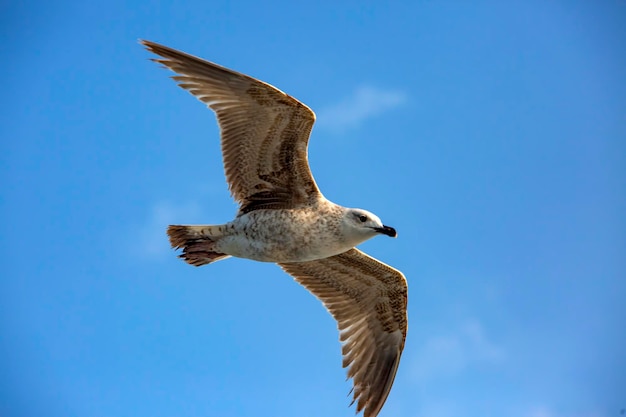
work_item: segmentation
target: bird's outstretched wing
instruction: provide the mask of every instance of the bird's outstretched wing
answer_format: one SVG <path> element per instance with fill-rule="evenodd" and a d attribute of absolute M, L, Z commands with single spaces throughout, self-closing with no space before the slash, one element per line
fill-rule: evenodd
<path fill-rule="evenodd" d="M 297 263 L 284 263 L 278 264 L 318 298 L 322 302 L 337 321 L 342 344 L 343 366 L 348 368 L 348 377 L 353 379 L 353 402 L 357 403 L 357 412 L 364 410 L 364 417 L 375 417 L 382 407 L 388 395 L 397 371 L 407 332 L 407 282 L 402 273 L 356 249 L 352 249 L 344 253 L 324 259 Z"/>
<path fill-rule="evenodd" d="M 140 41 L 147 49 L 161 57 L 154 60 L 178 74 L 172 77 L 177 83 L 215 111 L 221 131 L 221 141 L 225 174 L 232 195 L 241 206 L 240 213 L 258 209 L 276 209 L 293 208 L 310 203 L 319 197 L 320 193 L 310 171 L 307 156 L 307 147 L 310 133 L 315 120 L 314 112 L 299 101 L 268 84 L 245 75 L 168 47 L 149 41 Z"/>

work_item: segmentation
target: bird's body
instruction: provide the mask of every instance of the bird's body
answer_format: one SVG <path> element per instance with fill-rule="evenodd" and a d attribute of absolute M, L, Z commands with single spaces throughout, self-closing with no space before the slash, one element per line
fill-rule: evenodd
<path fill-rule="evenodd" d="M 215 111 L 220 125 L 225 171 L 231 194 L 241 204 L 234 221 L 220 225 L 169 225 L 168 233 L 172 247 L 182 250 L 181 258 L 192 265 L 201 266 L 232 256 L 266 262 L 275 262 L 321 300 L 338 322 L 343 356 L 343 366 L 348 368 L 348 377 L 354 380 L 354 399 L 357 403 L 357 412 L 363 410 L 365 417 L 375 417 L 384 404 L 394 379 L 406 337 L 407 325 L 407 285 L 402 273 L 359 251 L 355 246 L 379 234 L 396 237 L 395 229 L 384 225 L 376 215 L 365 210 L 342 207 L 326 199 L 319 190 L 310 172 L 307 157 L 308 138 L 316 116 L 310 109 L 292 97 L 261 81 L 153 42 L 141 41 L 148 49 L 163 58 L 154 60 L 180 74 L 172 78 Z"/>
<path fill-rule="evenodd" d="M 344 252 L 355 245 L 345 244 L 337 233 L 340 228 L 340 222 L 336 214 L 341 213 L 341 207 L 326 201 L 322 201 L 317 206 L 303 208 L 270 210 L 263 209 L 241 214 L 232 221 L 222 226 L 220 232 L 214 235 L 215 243 L 215 251 L 232 256 L 250 259 L 265 262 L 291 262 L 306 261 L 328 257 Z M 272 228 L 266 227 L 270 223 L 276 226 Z M 306 234 L 298 233 L 302 230 L 308 230 Z"/>

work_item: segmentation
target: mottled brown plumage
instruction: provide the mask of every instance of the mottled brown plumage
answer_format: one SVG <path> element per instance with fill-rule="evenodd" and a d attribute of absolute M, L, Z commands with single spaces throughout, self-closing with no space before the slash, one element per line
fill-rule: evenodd
<path fill-rule="evenodd" d="M 279 263 L 281 267 L 321 301 L 337 321 L 342 345 L 343 367 L 348 367 L 348 377 L 354 379 L 353 402 L 357 401 L 357 412 L 365 409 L 364 417 L 376 416 L 384 404 L 392 385 L 404 345 L 407 329 L 407 286 L 405 278 L 401 272 L 376 260 L 357 249 L 352 249 L 344 253 L 331 257 L 307 262 L 293 263 Z"/>
<path fill-rule="evenodd" d="M 353 379 L 353 401 L 358 412 L 363 411 L 365 417 L 376 417 L 387 398 L 396 374 L 407 332 L 407 283 L 402 273 L 353 247 L 379 233 L 396 237 L 395 229 L 384 225 L 375 215 L 364 210 L 343 208 L 325 199 L 320 192 L 310 171 L 307 158 L 307 146 L 315 115 L 309 108 L 292 97 L 266 83 L 187 54 L 149 41 L 142 41 L 148 50 L 163 57 L 155 60 L 178 74 L 172 78 L 216 112 L 221 131 L 221 141 L 226 178 L 232 195 L 240 205 L 237 217 L 226 225 L 169 226 L 168 233 L 172 247 L 183 250 L 181 257 L 190 264 L 200 266 L 231 256 L 235 256 L 277 263 L 320 300 L 338 322 L 344 367 L 348 367 L 348 377 Z"/>
<path fill-rule="evenodd" d="M 291 208 L 310 203 L 318 197 L 319 191 L 309 169 L 307 157 L 307 147 L 310 133 L 315 120 L 314 112 L 299 101 L 266 83 L 168 47 L 147 41 L 142 41 L 149 50 L 165 59 L 153 59 L 180 75 L 172 77 L 179 85 L 205 103 L 216 112 L 221 131 L 222 151 L 226 177 L 233 198 L 240 204 L 242 212 L 263 208 Z"/>

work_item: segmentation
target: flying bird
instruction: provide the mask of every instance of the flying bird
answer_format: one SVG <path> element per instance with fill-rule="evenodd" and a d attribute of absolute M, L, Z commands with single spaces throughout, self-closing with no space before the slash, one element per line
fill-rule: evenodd
<path fill-rule="evenodd" d="M 170 225 L 167 231 L 172 248 L 183 250 L 180 257 L 191 265 L 200 266 L 233 256 L 277 264 L 319 299 L 338 322 L 344 367 L 353 381 L 352 404 L 356 402 L 356 413 L 363 411 L 363 417 L 376 417 L 386 401 L 397 371 L 407 332 L 407 281 L 402 273 L 355 248 L 359 244 L 377 235 L 396 237 L 396 230 L 383 224 L 377 216 L 367 210 L 343 207 L 326 199 L 316 185 L 308 164 L 307 145 L 316 116 L 309 107 L 269 84 L 177 50 L 149 41 L 141 41 L 147 50 L 161 57 L 152 60 L 175 72 L 174 80 L 215 112 L 221 132 L 221 145 L 226 179 L 232 196 L 239 204 L 239 211 L 231 222 L 219 225 Z"/>

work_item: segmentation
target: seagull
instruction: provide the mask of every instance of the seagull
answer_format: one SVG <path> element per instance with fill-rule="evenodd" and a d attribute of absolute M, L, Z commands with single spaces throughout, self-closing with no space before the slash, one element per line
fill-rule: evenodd
<path fill-rule="evenodd" d="M 319 190 L 309 168 L 307 152 L 308 141 L 315 119 L 315 113 L 301 102 L 269 84 L 191 55 L 150 41 L 141 40 L 146 49 L 159 57 L 152 60 L 173 71 L 175 81 L 216 113 L 220 131 L 225 176 L 232 196 L 239 204 L 238 212 L 231 222 L 219 225 L 171 225 L 166 229 L 172 247 L 183 252 L 178 256 L 191 265 L 200 266 L 230 257 L 237 257 L 276 263 L 322 302 L 338 323 L 344 367 L 353 383 L 351 405 L 356 402 L 356 413 L 363 411 L 363 417 L 376 417 L 386 401 L 397 371 L 407 334 L 407 281 L 401 272 L 367 255 L 354 247 L 376 235 L 397 236 L 396 229 L 383 224 L 377 215 L 363 209 L 342 207 L 326 199 Z"/>

